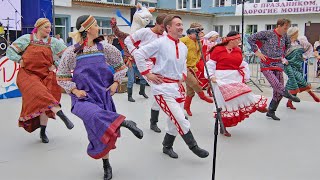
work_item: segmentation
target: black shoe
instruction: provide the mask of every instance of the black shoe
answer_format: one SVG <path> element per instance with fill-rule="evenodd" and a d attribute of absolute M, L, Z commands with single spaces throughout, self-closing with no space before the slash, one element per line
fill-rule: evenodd
<path fill-rule="evenodd" d="M 60 118 L 65 124 L 68 129 L 72 129 L 74 126 L 74 125 L 62 111 L 63 110 L 60 110 L 55 114 L 60 117 Z"/>
<path fill-rule="evenodd" d="M 185 119 L 188 120 L 188 117 L 186 116 L 185 115 Z"/>
<path fill-rule="evenodd" d="M 128 101 L 130 102 L 134 102 L 136 101 L 132 98 L 132 94 L 133 90 L 132 88 L 128 88 L 127 90 L 128 96 Z"/>
<path fill-rule="evenodd" d="M 139 95 L 141 95 L 145 98 L 147 99 L 148 97 L 145 93 L 145 86 L 147 85 L 143 84 L 140 84 L 140 88 Z"/>
<path fill-rule="evenodd" d="M 130 98 L 128 95 L 128 101 L 131 102 L 135 102 L 135 98 L 134 100 L 131 95 Z"/>
<path fill-rule="evenodd" d="M 179 158 L 178 157 L 177 153 L 174 152 L 172 146 L 173 148 L 173 144 L 176 137 L 167 133 L 166 134 L 165 136 L 162 145 L 163 143 L 163 153 L 169 155 L 169 157 L 177 159 L 175 158 Z"/>
<path fill-rule="evenodd" d="M 182 135 L 182 137 L 185 142 L 188 146 L 191 151 L 199 157 L 201 158 L 205 158 L 208 157 L 209 153 L 209 152 L 205 150 L 200 148 L 197 144 L 196 140 L 194 139 L 193 135 L 189 129 L 189 132 L 186 134 Z"/>
<path fill-rule="evenodd" d="M 40 132 L 40 136 L 42 143 L 49 143 L 49 140 L 45 132 L 46 128 L 46 126 L 40 125 L 40 129 L 41 127 Z"/>
<path fill-rule="evenodd" d="M 209 156 L 209 152 L 203 149 L 202 149 L 196 145 L 197 146 L 195 146 L 192 148 L 190 150 L 199 157 L 201 158 L 205 158 Z"/>
<path fill-rule="evenodd" d="M 103 159 L 104 176 L 104 180 L 111 180 L 112 178 L 112 168 L 110 164 L 108 159 Z"/>
<path fill-rule="evenodd" d="M 276 111 L 280 102 L 277 102 L 273 100 L 272 99 L 269 105 L 268 111 L 266 115 L 267 117 L 271 117 L 274 121 L 275 120 L 279 121 L 281 119 L 279 118 L 275 115 L 275 113 Z"/>
<path fill-rule="evenodd" d="M 125 127 L 131 131 L 137 138 L 142 139 L 143 137 L 143 131 L 137 127 L 135 122 L 130 120 L 124 120 L 121 124 L 121 126 Z"/>
<path fill-rule="evenodd" d="M 285 90 L 283 96 L 284 97 L 288 98 L 288 99 L 293 101 L 294 102 L 300 102 L 300 99 L 296 96 L 294 96 L 287 91 L 289 90 Z"/>
<path fill-rule="evenodd" d="M 159 111 L 155 110 L 152 110 L 151 108 L 151 112 L 150 125 L 150 129 L 158 133 L 162 132 L 161 131 L 157 125 L 159 115 Z"/>
<path fill-rule="evenodd" d="M 174 153 L 172 146 L 171 148 L 163 147 L 163 153 L 168 155 L 170 157 L 176 159 L 178 158 L 178 155 L 175 151 Z"/>
<path fill-rule="evenodd" d="M 274 111 L 268 111 L 266 115 L 268 117 L 270 117 L 274 120 L 281 121 L 279 120 L 281 119 L 276 116 Z"/>
<path fill-rule="evenodd" d="M 161 129 L 156 125 L 158 124 L 150 124 L 150 129 L 154 131 L 154 132 L 161 133 Z"/>

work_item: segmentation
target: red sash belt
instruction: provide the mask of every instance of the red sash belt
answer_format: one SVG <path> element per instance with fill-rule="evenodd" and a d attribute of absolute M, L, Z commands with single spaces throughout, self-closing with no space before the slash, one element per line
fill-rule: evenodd
<path fill-rule="evenodd" d="M 266 57 L 266 61 L 262 61 L 263 63 L 268 65 L 275 62 L 277 63 L 281 62 L 281 59 L 274 59 Z"/>
<path fill-rule="evenodd" d="M 168 83 L 179 83 L 180 80 L 177 80 L 165 77 L 161 75 L 157 74 L 154 75 L 156 75 L 160 78 L 161 78 L 163 82 Z"/>

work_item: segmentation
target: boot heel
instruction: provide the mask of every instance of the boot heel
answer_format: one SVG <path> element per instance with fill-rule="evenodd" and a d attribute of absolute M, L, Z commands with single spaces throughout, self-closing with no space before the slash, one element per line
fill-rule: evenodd
<path fill-rule="evenodd" d="M 191 151 L 199 157 L 201 158 L 205 158 L 209 156 L 209 152 L 205 150 L 200 148 L 197 144 L 196 140 L 195 140 L 191 131 L 189 130 L 187 134 L 182 135 L 182 137 L 185 142 L 188 146 Z"/>

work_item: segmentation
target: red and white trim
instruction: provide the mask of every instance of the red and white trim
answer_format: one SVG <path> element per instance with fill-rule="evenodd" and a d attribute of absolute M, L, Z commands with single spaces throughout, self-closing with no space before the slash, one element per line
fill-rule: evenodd
<path fill-rule="evenodd" d="M 145 75 L 150 73 L 150 69 L 148 69 L 142 72 L 141 71 L 141 75 Z"/>
<path fill-rule="evenodd" d="M 179 39 L 175 39 L 169 35 L 166 36 L 171 40 L 175 42 L 176 52 L 176 58 L 179 59 L 179 54 L 178 43 L 180 42 Z"/>
<path fill-rule="evenodd" d="M 164 112 L 168 115 L 170 119 L 175 125 L 179 134 L 182 135 L 184 135 L 184 133 L 179 123 L 176 118 L 171 111 L 167 104 L 162 95 L 155 95 L 155 99 L 156 101 Z"/>

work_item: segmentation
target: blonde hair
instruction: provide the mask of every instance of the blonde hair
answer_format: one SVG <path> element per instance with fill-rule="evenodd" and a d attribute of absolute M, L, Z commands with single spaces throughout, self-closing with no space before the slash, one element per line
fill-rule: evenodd
<path fill-rule="evenodd" d="M 42 29 L 44 27 L 48 25 L 51 26 L 51 24 L 49 20 L 50 19 L 44 18 L 39 18 L 34 25 L 34 27 L 38 29 Z"/>

